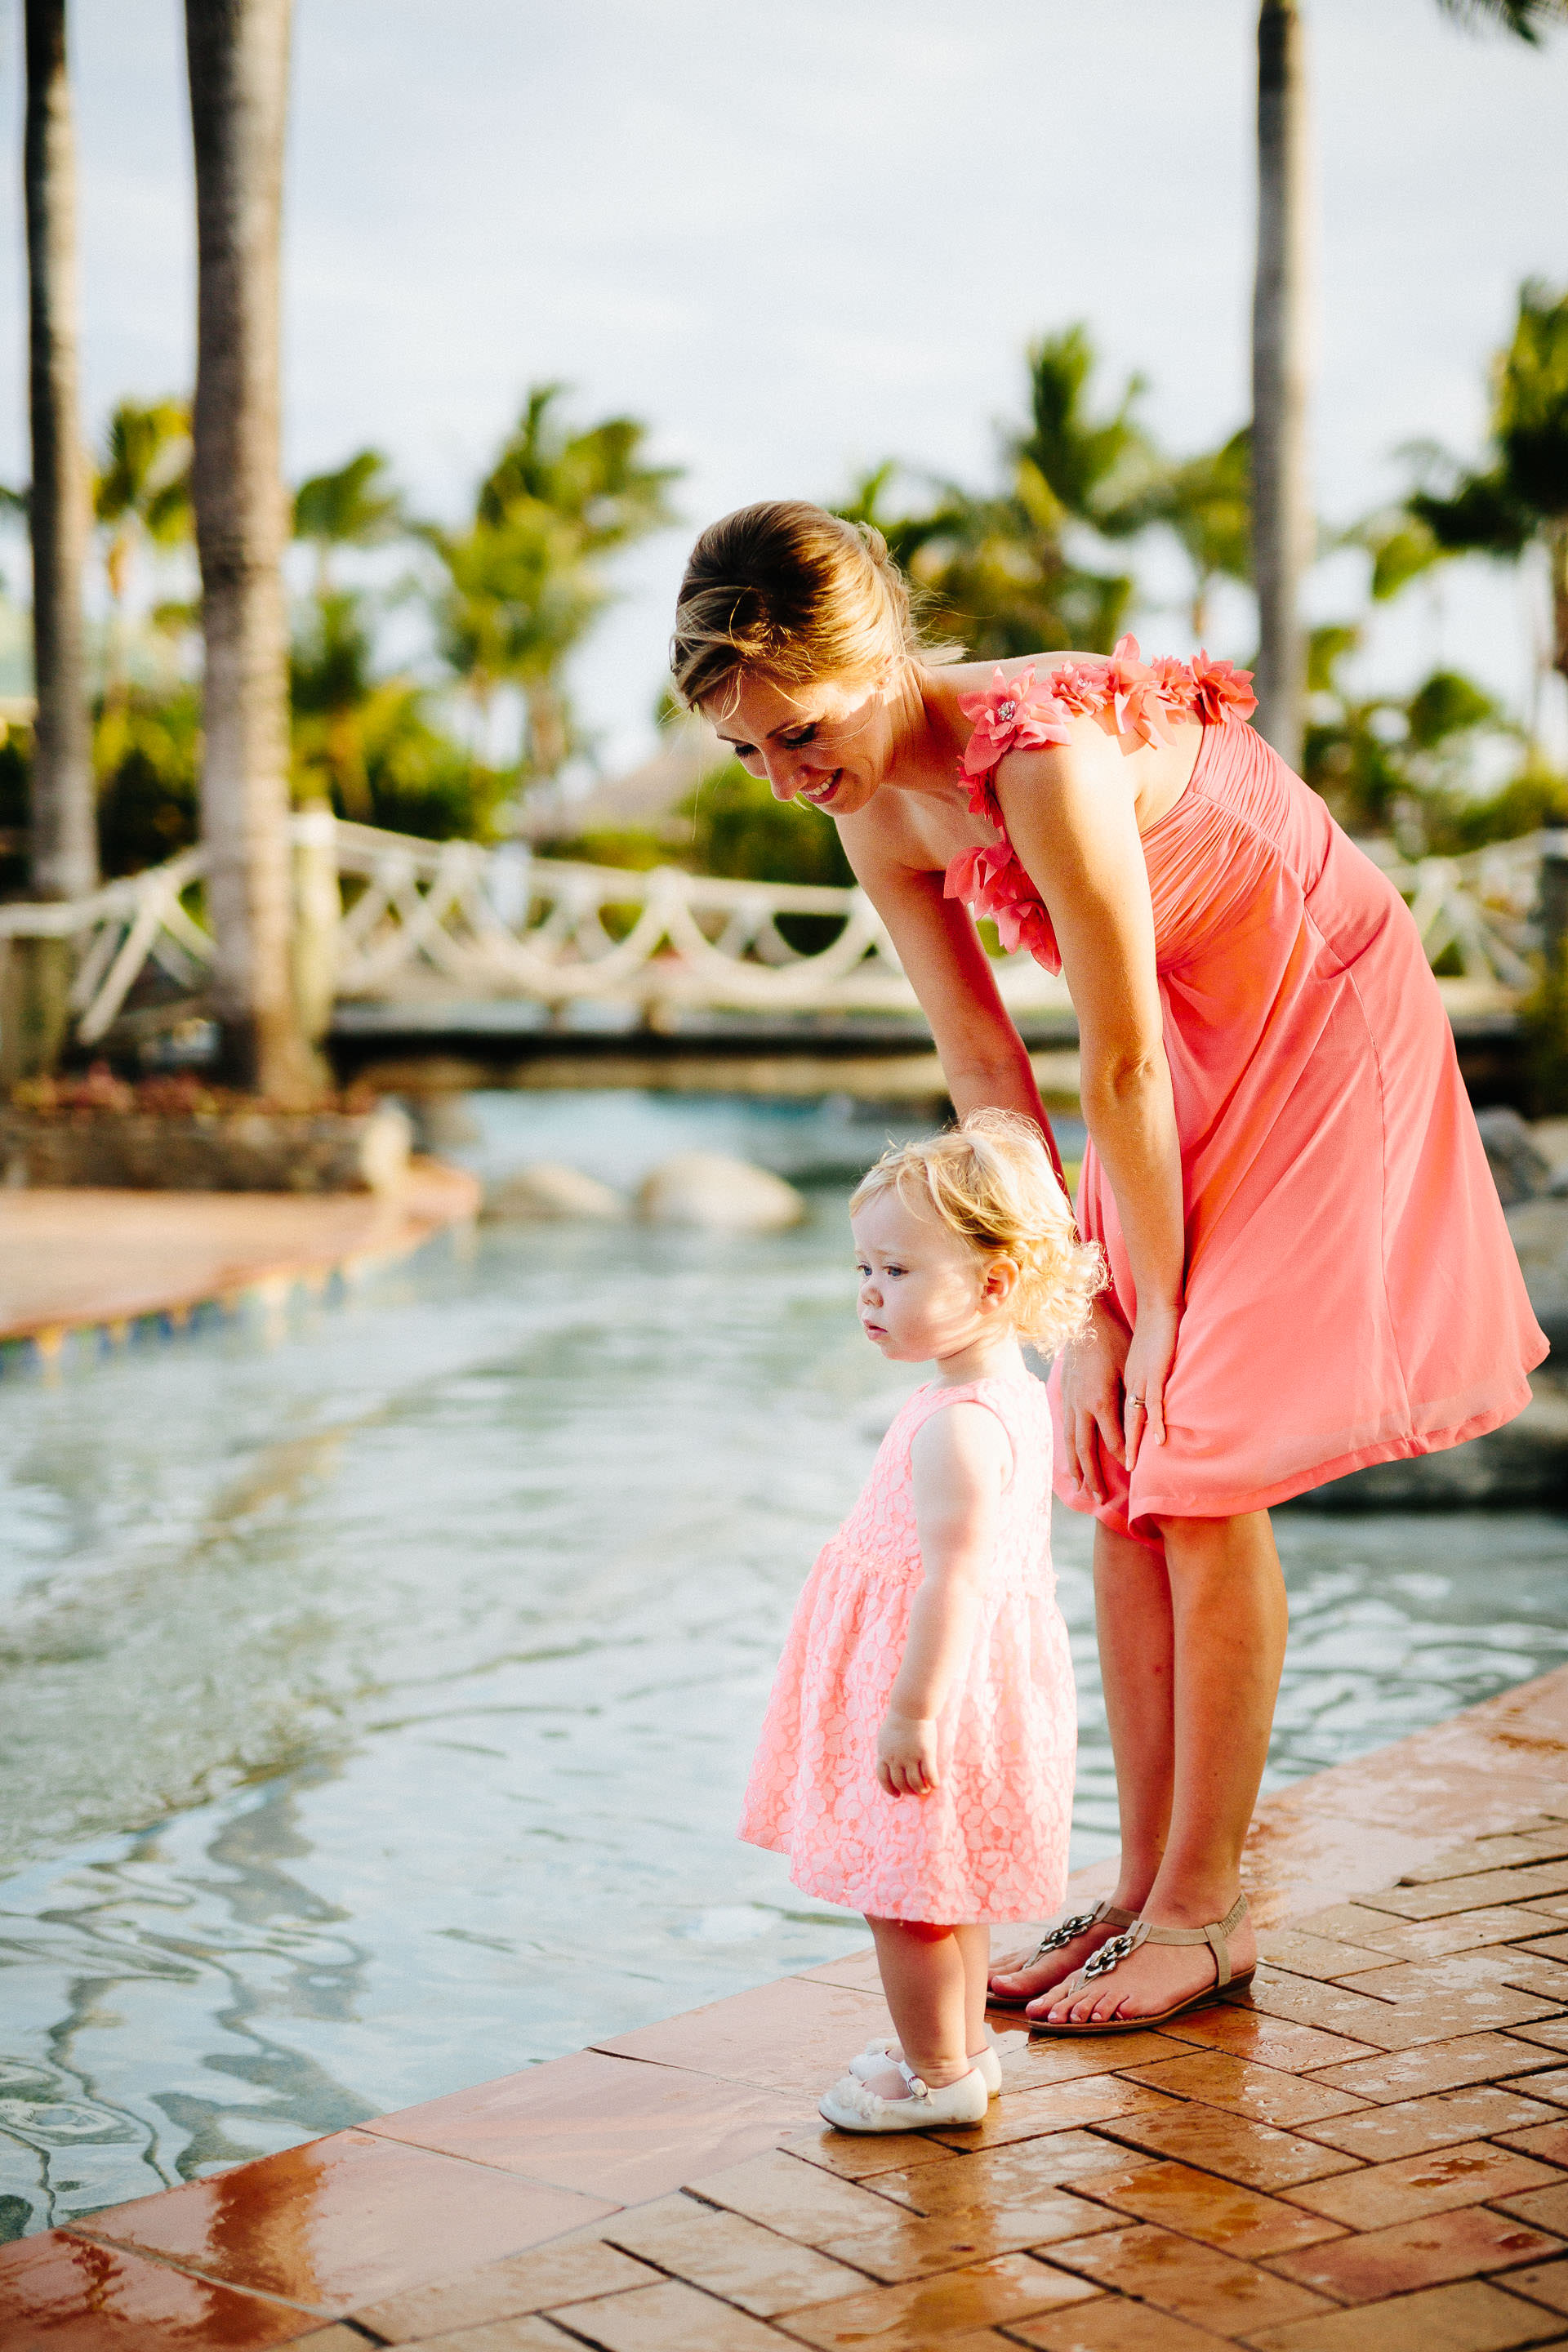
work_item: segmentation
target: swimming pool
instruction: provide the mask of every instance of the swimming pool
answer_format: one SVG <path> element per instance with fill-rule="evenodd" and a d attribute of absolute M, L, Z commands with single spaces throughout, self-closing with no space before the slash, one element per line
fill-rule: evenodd
<path fill-rule="evenodd" d="M 527 1156 L 560 1157 L 626 1184 L 666 1150 L 714 1143 L 813 1179 L 809 1223 L 762 1240 L 616 1227 L 483 1227 L 468 1252 L 441 1243 L 331 1308 L 301 1303 L 286 1329 L 247 1322 L 7 1384 L 0 1420 L 0 2232 L 15 2235 L 541 2058 L 862 1944 L 860 1925 L 792 1891 L 782 1861 L 734 1843 L 737 1795 L 788 1611 L 818 1543 L 847 1507 L 908 1381 L 859 1339 L 843 1211 L 847 1169 L 874 1155 L 886 1129 L 852 1108 L 579 1095 L 473 1098 L 484 1134 L 470 1157 L 494 1173 Z M 1269 1777 L 1274 1784 L 1399 1736 L 1568 1655 L 1561 1522 L 1524 1515 L 1335 1518 L 1281 1514 L 1294 1630 Z M 1113 1844 L 1112 1792 L 1091 1649 L 1087 1523 L 1059 1512 L 1056 1550 L 1082 1681 L 1083 1740 L 1075 1860 Z"/>

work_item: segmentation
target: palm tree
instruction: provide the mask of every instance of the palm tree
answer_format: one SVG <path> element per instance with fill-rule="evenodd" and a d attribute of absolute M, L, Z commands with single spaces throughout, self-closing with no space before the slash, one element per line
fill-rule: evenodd
<path fill-rule="evenodd" d="M 202 824 L 208 857 L 207 902 L 216 941 L 212 997 L 226 1071 L 282 1104 L 309 1099 L 315 1077 L 296 1011 L 290 980 L 287 627 L 280 562 L 286 504 L 279 467 L 279 243 L 290 0 L 185 0 L 186 45 L 195 161 L 197 218 L 197 371 L 194 409 L 192 485 L 202 577 L 205 665 Z"/>
<path fill-rule="evenodd" d="M 577 433 L 562 425 L 557 413 L 562 385 L 533 387 L 515 428 L 478 494 L 472 524 L 461 533 L 426 525 L 422 534 L 444 564 L 447 578 L 436 607 L 443 653 L 474 696 L 485 724 L 496 688 L 506 683 L 521 688 L 527 709 L 526 770 L 531 778 L 548 780 L 559 771 L 571 747 L 570 714 L 562 680 L 565 661 L 612 596 L 603 571 L 605 558 L 672 520 L 667 494 L 679 469 L 649 466 L 643 455 L 647 428 L 632 418 L 614 417 Z"/>
<path fill-rule="evenodd" d="M 106 433 L 102 461 L 93 486 L 93 512 L 107 534 L 103 561 L 112 608 L 106 664 L 106 699 L 114 700 L 122 693 L 126 635 L 125 602 L 136 554 L 148 547 L 168 548 L 188 538 L 191 527 L 190 486 L 190 415 L 185 403 L 168 399 L 145 405 L 124 400 L 112 412 Z"/>
<path fill-rule="evenodd" d="M 1311 555 L 1312 530 L 1307 461 L 1308 143 L 1303 27 L 1296 0 L 1261 0 L 1258 37 L 1258 229 L 1253 320 L 1253 558 L 1259 607 L 1258 709 L 1256 724 L 1290 765 L 1300 765 L 1308 649 L 1300 610 L 1300 582 Z M 1568 21 L 1568 0 L 1436 0 L 1443 11 L 1461 21 L 1494 26 L 1534 45 L 1547 24 Z"/>
<path fill-rule="evenodd" d="M 25 179 L 29 287 L 29 383 L 32 477 L 28 505 L 33 561 L 33 614 L 37 705 L 31 809 L 31 880 L 39 898 L 71 898 L 89 893 L 98 878 L 95 807 L 84 657 L 81 578 L 86 544 L 88 496 L 79 424 L 76 328 L 75 172 L 65 0 L 25 0 L 26 78 Z"/>
<path fill-rule="evenodd" d="M 307 478 L 296 491 L 293 505 L 293 536 L 315 546 L 317 560 L 316 594 L 320 601 L 331 593 L 331 555 L 334 549 L 346 546 L 370 547 L 393 540 L 406 527 L 402 495 L 391 478 L 384 454 L 368 447 L 357 453 L 339 469 Z"/>

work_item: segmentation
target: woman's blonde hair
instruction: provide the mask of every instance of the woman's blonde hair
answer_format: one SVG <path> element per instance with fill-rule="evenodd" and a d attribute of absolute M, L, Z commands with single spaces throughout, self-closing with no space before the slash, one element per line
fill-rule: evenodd
<path fill-rule="evenodd" d="M 1102 1251 L 1077 1238 L 1072 1213 L 1035 1124 L 1017 1114 L 994 1109 L 972 1112 L 958 1128 L 933 1138 L 890 1149 L 863 1179 L 849 1202 L 850 1214 L 889 1190 L 910 1206 L 933 1212 L 944 1225 L 983 1258 L 1007 1257 L 1019 1270 L 1009 1313 L 1016 1332 L 1047 1353 L 1058 1349 L 1079 1331 L 1107 1278 Z"/>
<path fill-rule="evenodd" d="M 887 666 L 917 659 L 928 665 L 959 658 L 961 647 L 926 642 L 913 608 L 910 589 L 879 531 L 868 523 L 852 523 L 803 500 L 757 502 L 711 523 L 692 550 L 679 590 L 669 658 L 675 693 L 688 708 L 701 703 L 749 671 L 760 672 L 785 690 L 825 677 L 853 685 L 869 681 Z"/>

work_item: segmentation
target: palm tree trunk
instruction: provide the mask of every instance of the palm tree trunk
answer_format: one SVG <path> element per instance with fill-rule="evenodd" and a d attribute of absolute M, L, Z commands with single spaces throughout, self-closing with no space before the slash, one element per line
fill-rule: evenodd
<path fill-rule="evenodd" d="M 1304 719 L 1306 640 L 1300 605 L 1300 583 L 1310 557 L 1311 513 L 1307 478 L 1308 337 L 1308 160 L 1303 31 L 1295 0 L 1262 0 L 1258 26 L 1258 222 L 1253 331 L 1253 428 L 1254 562 L 1259 608 L 1258 728 L 1289 766 L 1300 769 Z"/>
<path fill-rule="evenodd" d="M 279 256 L 290 0 L 186 0 L 186 44 L 195 146 L 197 212 L 197 373 L 193 420 L 193 495 L 203 587 L 205 737 L 201 815 L 208 858 L 207 905 L 216 943 L 212 999 L 226 1075 L 281 1103 L 300 1102 L 314 1089 L 314 1071 L 300 1027 L 291 988 L 286 619 L 280 564 L 287 518 L 279 451 Z"/>
<path fill-rule="evenodd" d="M 81 590 L 88 521 L 88 490 L 79 408 L 76 322 L 75 157 L 66 40 L 66 0 L 25 0 L 26 76 L 25 183 L 29 289 L 29 386 L 32 472 L 29 509 L 33 566 L 33 614 L 37 707 L 31 800 L 31 883 L 40 898 L 73 898 L 92 891 L 98 881 L 95 801 L 85 675 Z"/>

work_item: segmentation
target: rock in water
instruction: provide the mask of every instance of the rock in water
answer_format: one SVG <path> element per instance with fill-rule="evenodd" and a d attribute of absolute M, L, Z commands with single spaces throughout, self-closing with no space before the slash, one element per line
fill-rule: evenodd
<path fill-rule="evenodd" d="M 486 1221 L 613 1220 L 624 1218 L 627 1213 L 626 1202 L 613 1188 L 561 1162 L 531 1162 L 487 1191 L 482 1215 Z"/>
<path fill-rule="evenodd" d="M 1500 1201 L 1506 1209 L 1548 1191 L 1552 1176 L 1552 1163 L 1540 1147 L 1528 1123 L 1512 1108 L 1495 1108 L 1478 1114 L 1478 1123 Z"/>
<path fill-rule="evenodd" d="M 647 1222 L 727 1230 L 758 1232 L 783 1229 L 805 1219 L 807 1203 L 795 1188 L 772 1172 L 721 1154 L 691 1150 L 672 1156 L 651 1171 L 639 1189 L 637 1200 L 637 1213 Z"/>

